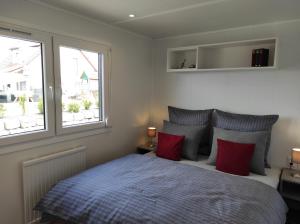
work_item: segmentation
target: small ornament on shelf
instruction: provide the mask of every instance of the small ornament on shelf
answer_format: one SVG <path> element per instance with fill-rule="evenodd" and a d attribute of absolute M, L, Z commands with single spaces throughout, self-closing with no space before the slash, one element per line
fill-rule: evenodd
<path fill-rule="evenodd" d="M 185 67 L 186 59 L 183 59 L 185 60 L 181 63 L 180 68 L 181 69 L 183 69 Z"/>

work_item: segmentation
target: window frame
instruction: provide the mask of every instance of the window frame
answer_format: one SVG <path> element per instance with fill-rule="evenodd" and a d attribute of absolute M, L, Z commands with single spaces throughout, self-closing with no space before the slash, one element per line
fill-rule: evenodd
<path fill-rule="evenodd" d="M 101 44 L 79 39 L 69 37 L 60 35 L 53 35 L 53 58 L 55 86 L 56 124 L 56 131 L 57 135 L 67 134 L 79 132 L 108 127 L 109 125 L 109 114 L 110 106 L 109 102 L 110 96 L 110 63 L 110 53 L 111 51 L 109 47 Z M 78 124 L 73 126 L 69 126 L 63 127 L 62 114 L 62 90 L 61 83 L 60 60 L 60 46 L 100 53 L 103 54 L 103 72 L 101 81 L 99 85 L 99 89 L 102 103 L 99 112 L 101 111 L 103 121 L 87 123 Z"/>
<path fill-rule="evenodd" d="M 25 29 L 21 27 L 15 25 L 11 25 L 0 23 L 0 34 L 1 36 L 42 43 L 42 58 L 43 80 L 43 91 L 44 113 L 44 118 L 45 130 L 40 130 L 20 133 L 14 135 L 0 136 L 0 146 L 4 146 L 23 142 L 35 140 L 39 140 L 55 136 L 55 127 L 54 123 L 55 119 L 54 107 L 55 109 L 54 101 L 54 97 L 53 86 L 54 82 L 53 77 L 53 65 L 52 44 L 51 37 L 48 33 L 27 28 Z"/>

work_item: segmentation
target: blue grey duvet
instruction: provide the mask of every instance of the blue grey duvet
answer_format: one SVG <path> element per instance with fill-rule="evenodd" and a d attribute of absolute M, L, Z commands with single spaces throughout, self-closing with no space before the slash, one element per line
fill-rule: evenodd
<path fill-rule="evenodd" d="M 282 198 L 276 190 L 262 183 L 240 177 L 203 169 L 159 158 L 134 154 L 127 156 L 93 168 L 60 182 L 52 188 L 36 207 L 41 212 L 55 216 L 67 221 L 78 224 L 130 223 L 190 224 L 284 224 L 287 208 Z"/>

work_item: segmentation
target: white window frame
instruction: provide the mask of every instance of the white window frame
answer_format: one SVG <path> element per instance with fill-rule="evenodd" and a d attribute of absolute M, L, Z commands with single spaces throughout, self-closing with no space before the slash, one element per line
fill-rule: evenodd
<path fill-rule="evenodd" d="M 104 128 L 109 126 L 109 113 L 110 107 L 109 103 L 110 95 L 110 59 L 110 52 L 111 52 L 109 47 L 101 44 L 83 40 L 68 37 L 59 35 L 54 35 L 53 38 L 54 72 L 55 80 L 55 93 L 56 115 L 56 133 L 59 135 L 63 134 L 67 134 L 95 129 Z M 93 52 L 97 52 L 103 54 L 103 67 L 102 82 L 101 80 L 102 86 L 99 85 L 99 91 L 103 92 L 100 94 L 102 103 L 100 107 L 103 121 L 88 123 L 78 124 L 73 126 L 69 126 L 63 127 L 62 114 L 62 89 L 61 84 L 60 61 L 60 46 L 72 48 L 76 49 L 80 49 Z"/>
<path fill-rule="evenodd" d="M 36 41 L 42 43 L 43 73 L 44 107 L 44 113 L 45 129 L 30 132 L 26 132 L 18 134 L 5 136 L 0 136 L 0 146 L 4 146 L 34 140 L 38 140 L 55 136 L 55 125 L 54 101 L 53 86 L 54 82 L 53 77 L 53 65 L 52 44 L 51 37 L 48 33 L 29 29 L 25 29 L 17 26 L 0 23 L 0 35 L 8 37 L 21 39 L 31 41 Z"/>

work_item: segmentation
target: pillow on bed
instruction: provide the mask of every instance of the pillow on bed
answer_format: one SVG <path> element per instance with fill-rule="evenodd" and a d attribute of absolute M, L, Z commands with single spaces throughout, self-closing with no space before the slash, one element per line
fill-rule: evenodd
<path fill-rule="evenodd" d="M 218 150 L 217 140 L 220 139 L 233 142 L 251 144 L 255 144 L 255 148 L 253 156 L 251 163 L 250 170 L 255 173 L 262 175 L 266 175 L 265 173 L 264 158 L 266 146 L 267 139 L 269 133 L 264 131 L 260 132 L 244 132 L 214 128 L 213 145 L 212 143 L 211 153 L 208 160 L 208 164 L 213 165 L 217 164 L 216 163 L 217 154 Z"/>
<path fill-rule="evenodd" d="M 231 130 L 244 131 L 250 132 L 257 131 L 267 131 L 268 133 L 265 154 L 264 158 L 265 166 L 269 167 L 267 160 L 270 145 L 271 137 L 272 126 L 275 124 L 279 117 L 279 115 L 256 115 L 238 114 L 225 112 L 220 110 L 216 110 L 213 123 L 214 123 L 214 127 Z"/>
<path fill-rule="evenodd" d="M 200 145 L 205 141 L 206 133 L 207 129 L 206 126 L 201 126 L 181 125 L 176 124 L 166 121 L 164 121 L 163 128 L 163 132 L 170 134 L 176 135 L 180 135 L 185 136 L 184 147 L 183 145 L 182 156 L 184 158 L 195 161 L 198 160 L 198 156 L 199 146 Z"/>
<path fill-rule="evenodd" d="M 183 125 L 191 125 L 196 126 L 194 125 L 206 126 L 207 128 L 204 139 L 203 143 L 204 144 L 199 146 L 199 153 L 205 155 L 209 155 L 210 153 L 210 147 L 206 147 L 211 144 L 211 140 L 210 136 L 212 135 L 211 131 L 211 122 L 213 111 L 213 109 L 201 110 L 194 110 L 182 109 L 174 107 L 168 106 L 169 120 L 173 123 Z"/>
<path fill-rule="evenodd" d="M 213 109 L 203 110 L 192 110 L 176 108 L 177 107 L 168 106 L 168 109 L 170 122 L 178 124 L 187 125 L 202 125 L 202 126 L 210 124 L 212 115 Z"/>
<path fill-rule="evenodd" d="M 251 159 L 252 159 L 255 147 L 255 144 L 245 144 L 228 141 L 223 141 L 225 140 L 218 139 L 217 141 L 218 149 L 216 163 L 216 169 L 220 171 L 232 174 L 244 176 L 248 176 L 250 172 L 250 167 Z"/>
<path fill-rule="evenodd" d="M 183 146 L 185 137 L 183 136 L 167 134 L 166 133 L 158 132 L 158 139 L 156 153 L 157 156 L 160 157 L 171 160 L 179 161 L 180 160 Z"/>

